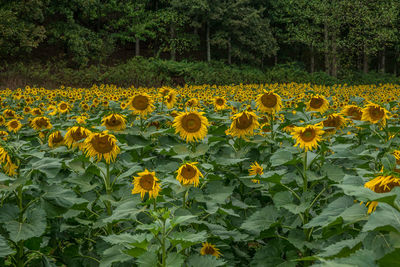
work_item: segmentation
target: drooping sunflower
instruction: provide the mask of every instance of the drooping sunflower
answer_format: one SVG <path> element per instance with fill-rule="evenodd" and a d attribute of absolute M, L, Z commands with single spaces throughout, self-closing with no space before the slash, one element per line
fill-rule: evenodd
<path fill-rule="evenodd" d="M 8 152 L 2 147 L 0 147 L 0 163 L 2 166 L 5 173 L 10 176 L 14 176 L 18 167 L 17 165 L 13 163 L 11 158 Z"/>
<path fill-rule="evenodd" d="M 193 186 L 197 187 L 199 183 L 199 177 L 203 177 L 203 175 L 200 171 L 196 166 L 197 162 L 193 162 L 189 163 L 186 163 L 181 166 L 176 172 L 178 173 L 176 178 L 181 184 L 186 185 L 193 184 Z"/>
<path fill-rule="evenodd" d="M 110 134 L 106 131 L 105 131 L 101 133 L 92 133 L 85 139 L 84 144 L 84 149 L 87 156 L 92 157 L 98 161 L 104 158 L 108 164 L 112 161 L 113 163 L 120 152 L 120 149 L 117 144 L 117 141 L 114 135 Z"/>
<path fill-rule="evenodd" d="M 112 114 L 110 115 L 102 118 L 102 126 L 105 126 L 107 129 L 108 130 L 120 131 L 125 129 L 126 127 L 126 121 L 125 116 L 118 114 Z"/>
<path fill-rule="evenodd" d="M 395 150 L 394 149 L 393 154 L 396 160 L 396 164 L 399 165 L 400 165 L 400 150 Z"/>
<path fill-rule="evenodd" d="M 48 142 L 48 146 L 51 148 L 55 148 L 64 145 L 64 139 L 60 131 L 56 131 L 49 135 Z"/>
<path fill-rule="evenodd" d="M 279 112 L 282 106 L 282 104 L 281 97 L 277 94 L 271 91 L 266 91 L 265 89 L 263 94 L 259 94 L 256 99 L 256 104 L 258 108 L 261 112 L 264 112 L 272 114 Z"/>
<path fill-rule="evenodd" d="M 5 141 L 7 140 L 9 134 L 7 133 L 9 132 L 4 131 L 0 131 L 0 139 L 1 139 Z"/>
<path fill-rule="evenodd" d="M 58 104 L 57 108 L 59 113 L 60 112 L 61 114 L 69 112 L 71 109 L 71 107 L 69 103 L 62 101 Z"/>
<path fill-rule="evenodd" d="M 323 126 L 328 128 L 330 129 L 326 129 L 325 132 L 331 134 L 335 133 L 336 131 L 337 130 L 344 126 L 346 122 L 346 119 L 342 116 L 339 114 L 332 114 L 328 116 L 322 123 Z"/>
<path fill-rule="evenodd" d="M 65 143 L 68 147 L 69 148 L 73 148 L 77 147 L 82 150 L 84 144 L 83 142 L 91 133 L 91 131 L 81 126 L 75 126 L 70 128 L 69 128 L 64 138 L 65 139 Z"/>
<path fill-rule="evenodd" d="M 41 116 L 43 115 L 43 111 L 39 108 L 34 108 L 33 110 L 32 108 L 31 114 L 34 116 Z"/>
<path fill-rule="evenodd" d="M 173 108 L 173 107 L 175 104 L 177 100 L 177 93 L 176 91 L 171 89 L 170 91 L 169 89 L 169 93 L 165 96 L 164 100 L 167 107 L 169 109 Z"/>
<path fill-rule="evenodd" d="M 215 96 L 213 103 L 214 101 L 214 106 L 215 110 L 222 110 L 226 109 L 226 101 L 224 97 L 218 96 L 216 98 Z"/>
<path fill-rule="evenodd" d="M 296 142 L 295 146 L 299 145 L 302 149 L 305 149 L 305 151 L 312 150 L 312 149 L 317 147 L 318 146 L 318 142 L 321 141 L 321 137 L 324 132 L 321 126 L 307 125 L 309 126 L 303 127 L 294 127 L 292 132 L 291 133 L 291 134 L 296 141 Z"/>
<path fill-rule="evenodd" d="M 130 110 L 132 110 L 134 114 L 138 114 L 139 115 L 144 116 L 150 113 L 154 110 L 153 100 L 152 99 L 149 95 L 145 93 L 141 93 L 136 95 L 132 97 L 128 104 Z"/>
<path fill-rule="evenodd" d="M 251 164 L 249 169 L 248 171 L 250 176 L 261 175 L 263 174 L 263 167 L 258 164 L 258 162 L 255 162 Z M 259 183 L 261 182 L 257 179 L 252 179 L 252 182 L 255 183 Z"/>
<path fill-rule="evenodd" d="M 9 119 L 10 118 L 15 118 L 16 116 L 16 112 L 13 110 L 9 109 L 5 109 L 3 112 L 4 117 Z"/>
<path fill-rule="evenodd" d="M 136 194 L 140 193 L 141 195 L 142 200 L 147 192 L 149 194 L 149 198 L 156 198 L 161 190 L 161 188 L 158 182 L 159 181 L 155 174 L 155 172 L 149 172 L 146 168 L 144 172 L 139 172 L 137 177 L 134 177 L 134 179 L 132 183 L 134 187 L 132 190 L 132 194 Z"/>
<path fill-rule="evenodd" d="M 389 117 L 388 115 L 389 113 L 386 109 L 378 105 L 371 102 L 362 109 L 362 116 L 361 120 L 365 121 L 369 121 L 371 123 L 375 124 L 379 122 L 383 125 L 387 124 L 386 123 L 386 119 L 390 118 Z"/>
<path fill-rule="evenodd" d="M 254 130 L 258 128 L 259 127 L 258 116 L 253 112 L 247 111 L 243 111 L 243 112 L 236 114 L 232 116 L 232 122 L 230 127 L 226 132 L 226 134 L 238 137 L 240 138 L 248 136 L 254 135 Z"/>
<path fill-rule="evenodd" d="M 361 120 L 362 116 L 362 109 L 359 107 L 355 105 L 347 105 L 343 108 L 342 113 L 342 114 L 346 116 L 351 117 L 352 120 Z"/>
<path fill-rule="evenodd" d="M 47 111 L 49 111 L 49 115 L 52 116 L 56 115 L 58 111 L 57 106 L 53 105 L 49 105 L 47 108 Z"/>
<path fill-rule="evenodd" d="M 399 186 L 400 186 L 400 179 L 396 177 L 392 176 L 379 176 L 367 182 L 364 185 L 365 188 L 368 188 L 373 191 L 377 193 L 383 193 L 390 192 L 394 187 Z M 378 204 L 378 202 L 376 201 L 366 202 L 366 206 L 368 206 L 368 213 L 372 213 L 376 208 Z"/>
<path fill-rule="evenodd" d="M 207 128 L 209 125 L 208 119 L 204 116 L 203 117 L 204 112 L 192 111 L 187 112 L 180 112 L 179 115 L 174 118 L 173 125 L 175 129 L 175 133 L 179 133 L 182 139 L 186 140 L 186 142 L 201 140 L 206 136 L 208 131 Z"/>
<path fill-rule="evenodd" d="M 202 247 L 200 251 L 201 255 L 211 255 L 217 257 L 215 258 L 219 258 L 222 255 L 218 248 L 216 248 L 216 246 L 210 243 L 206 242 L 204 243 L 202 243 Z"/>
<path fill-rule="evenodd" d="M 52 125 L 49 119 L 50 118 L 44 117 L 35 117 L 31 122 L 31 126 L 34 130 L 38 131 L 46 129 L 51 129 L 52 127 Z"/>
<path fill-rule="evenodd" d="M 10 133 L 11 131 L 15 133 L 19 131 L 21 129 L 22 125 L 20 121 L 16 119 L 12 119 L 14 120 L 10 120 L 7 124 L 7 129 Z"/>
<path fill-rule="evenodd" d="M 316 111 L 322 113 L 324 113 L 329 107 L 329 103 L 327 99 L 324 96 L 320 95 L 314 95 L 307 104 L 307 110 L 312 111 Z"/>

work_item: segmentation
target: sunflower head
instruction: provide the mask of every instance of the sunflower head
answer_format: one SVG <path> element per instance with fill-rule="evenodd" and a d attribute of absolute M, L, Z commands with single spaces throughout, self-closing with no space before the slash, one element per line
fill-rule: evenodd
<path fill-rule="evenodd" d="M 379 176 L 369 181 L 364 184 L 364 187 L 369 189 L 377 193 L 383 193 L 390 192 L 394 187 L 399 186 L 400 186 L 400 179 L 396 177 L 392 176 Z M 376 208 L 379 202 L 373 201 L 370 202 L 367 202 L 368 209 L 368 213 L 372 213 Z"/>
<path fill-rule="evenodd" d="M 6 123 L 6 119 L 2 116 L 0 114 L 0 126 L 2 126 Z"/>
<path fill-rule="evenodd" d="M 64 145 L 64 139 L 60 131 L 56 131 L 49 135 L 48 142 L 48 146 L 51 148 L 55 148 Z"/>
<path fill-rule="evenodd" d="M 33 110 L 32 108 L 31 114 L 34 116 L 41 116 L 43 115 L 43 111 L 39 108 L 34 108 Z"/>
<path fill-rule="evenodd" d="M 3 112 L 3 116 L 8 119 L 11 118 L 15 118 L 16 116 L 16 112 L 13 110 L 9 109 L 5 109 Z"/>
<path fill-rule="evenodd" d="M 145 93 L 141 93 L 136 95 L 132 97 L 128 105 L 130 110 L 132 110 L 134 114 L 145 116 L 146 115 L 154 110 L 153 100 L 152 99 L 149 95 Z"/>
<path fill-rule="evenodd" d="M 309 126 L 303 127 L 294 127 L 292 132 L 291 133 L 291 134 L 296 141 L 296 142 L 295 146 L 299 145 L 302 149 L 305 149 L 305 151 L 312 150 L 312 149 L 317 147 L 318 146 L 318 142 L 321 141 L 321 137 L 324 132 L 321 126 L 307 125 Z"/>
<path fill-rule="evenodd" d="M 57 111 L 63 114 L 64 113 L 66 113 L 70 111 L 71 109 L 71 107 L 69 103 L 62 101 L 58 104 L 57 109 L 59 110 Z"/>
<path fill-rule="evenodd" d="M 339 114 L 331 114 L 322 122 L 323 126 L 329 128 L 324 131 L 327 133 L 334 134 L 336 131 L 337 130 L 344 126 L 346 122 L 346 119 L 342 116 Z"/>
<path fill-rule="evenodd" d="M 202 247 L 200 251 L 201 255 L 211 255 L 217 257 L 215 258 L 219 258 L 222 255 L 218 248 L 216 248 L 216 246 L 210 243 L 206 242 L 204 243 L 202 243 Z"/>
<path fill-rule="evenodd" d="M 316 111 L 322 113 L 324 113 L 329 107 L 329 103 L 327 99 L 323 96 L 319 95 L 314 95 L 307 104 L 307 110 L 312 111 Z"/>
<path fill-rule="evenodd" d="M 342 114 L 346 116 L 351 117 L 352 120 L 361 120 L 362 116 L 362 109 L 359 107 L 355 105 L 347 105 L 343 108 L 342 113 Z"/>
<path fill-rule="evenodd" d="M 177 93 L 176 91 L 171 89 L 168 94 L 164 97 L 165 105 L 166 103 L 167 108 L 172 109 L 175 104 L 177 100 Z"/>
<path fill-rule="evenodd" d="M 91 133 L 91 131 L 81 126 L 75 126 L 70 128 L 69 128 L 64 138 L 65 139 L 65 143 L 68 147 L 69 148 L 73 148 L 77 147 L 82 150 L 84 144 L 83 142 Z"/>
<path fill-rule="evenodd" d="M 386 123 L 386 119 L 390 118 L 389 117 L 388 115 L 389 113 L 386 109 L 376 104 L 370 102 L 363 110 L 362 108 L 362 118 L 360 118 L 364 121 L 368 121 L 371 123 L 375 124 L 379 122 L 383 125 L 387 124 Z"/>
<path fill-rule="evenodd" d="M 138 173 L 138 176 L 134 178 L 133 182 L 131 183 L 135 186 L 132 190 L 132 194 L 136 194 L 140 193 L 141 195 L 142 200 L 147 192 L 149 194 L 149 198 L 156 198 L 161 190 L 161 188 L 158 182 L 159 181 L 155 174 L 155 172 L 149 172 L 146 168 L 145 171 Z"/>
<path fill-rule="evenodd" d="M 243 111 L 243 112 L 236 114 L 232 116 L 232 122 L 230 127 L 226 132 L 227 134 L 241 138 L 244 137 L 254 135 L 254 130 L 258 128 L 259 124 L 257 115 L 253 112 L 247 111 Z"/>
<path fill-rule="evenodd" d="M 102 126 L 105 126 L 107 129 L 108 130 L 120 131 L 125 129 L 126 127 L 126 120 L 124 116 L 119 114 L 112 114 L 108 116 L 107 116 L 102 119 Z"/>
<path fill-rule="evenodd" d="M 263 167 L 261 166 L 256 162 L 255 162 L 251 164 L 249 169 L 248 171 L 250 176 L 261 175 L 263 174 Z M 252 179 L 252 182 L 255 183 L 259 183 L 261 182 L 257 179 Z"/>
<path fill-rule="evenodd" d="M 400 150 L 397 150 L 393 151 L 393 154 L 396 160 L 396 164 L 399 165 L 400 165 Z"/>
<path fill-rule="evenodd" d="M 35 117 L 31 122 L 31 126 L 34 130 L 38 131 L 47 129 L 51 129 L 52 128 L 52 124 L 50 122 L 49 118 L 45 117 Z"/>
<path fill-rule="evenodd" d="M 2 147 L 0 147 L 0 164 L 2 167 L 5 173 L 10 176 L 13 176 L 17 174 L 16 169 L 17 171 L 18 166 L 15 164 L 14 163 L 8 151 Z"/>
<path fill-rule="evenodd" d="M 188 100 L 185 105 L 188 107 L 193 108 L 198 106 L 199 104 L 199 100 L 196 98 L 192 98 Z"/>
<path fill-rule="evenodd" d="M 49 112 L 48 114 L 51 116 L 52 116 L 56 115 L 58 111 L 57 106 L 53 105 L 49 105 L 47 108 L 48 113 Z"/>
<path fill-rule="evenodd" d="M 177 171 L 177 178 L 176 178 L 181 184 L 186 185 L 192 184 L 196 187 L 198 186 L 199 182 L 199 177 L 203 177 L 202 173 L 199 170 L 196 166 L 197 162 L 194 162 L 190 163 L 186 163 L 181 166 Z"/>
<path fill-rule="evenodd" d="M 0 139 L 1 139 L 5 141 L 7 140 L 9 134 L 7 133 L 9 132 L 4 131 L 0 131 Z"/>
<path fill-rule="evenodd" d="M 222 110 L 226 109 L 226 101 L 224 97 L 219 96 L 214 98 L 214 106 L 215 110 Z"/>
<path fill-rule="evenodd" d="M 173 125 L 176 133 L 179 133 L 182 139 L 186 140 L 186 142 L 201 140 L 207 135 L 207 128 L 209 125 L 208 119 L 204 115 L 203 117 L 204 112 L 191 111 L 187 112 L 180 112 L 179 115 L 174 118 Z"/>
<path fill-rule="evenodd" d="M 273 114 L 279 112 L 280 108 L 281 110 L 282 104 L 281 97 L 277 94 L 273 92 L 269 92 L 264 90 L 264 93 L 257 96 L 256 103 L 256 104 L 258 108 L 261 112 L 265 112 Z"/>
<path fill-rule="evenodd" d="M 10 120 L 7 124 L 7 129 L 10 133 L 11 131 L 15 133 L 19 131 L 21 129 L 22 125 L 20 121 L 16 119 L 12 119 L 14 120 Z"/>
<path fill-rule="evenodd" d="M 95 158 L 99 161 L 103 158 L 105 159 L 107 163 L 114 162 L 116 158 L 120 151 L 119 147 L 116 145 L 117 141 L 114 135 L 110 134 L 106 131 L 100 133 L 92 133 L 85 139 L 84 144 L 84 149 L 87 155 L 87 156 Z"/>

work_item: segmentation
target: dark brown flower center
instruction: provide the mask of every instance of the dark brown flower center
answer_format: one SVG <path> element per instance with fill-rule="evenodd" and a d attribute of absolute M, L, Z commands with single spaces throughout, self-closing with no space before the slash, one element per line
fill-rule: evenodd
<path fill-rule="evenodd" d="M 368 111 L 369 111 L 369 114 L 372 120 L 375 120 L 373 121 L 379 120 L 383 118 L 385 114 L 383 109 L 379 107 L 370 107 Z"/>
<path fill-rule="evenodd" d="M 236 128 L 243 130 L 247 129 L 252 125 L 253 121 L 253 117 L 249 115 L 248 117 L 244 112 L 240 117 L 235 120 L 236 122 Z"/>
<path fill-rule="evenodd" d="M 48 121 L 44 118 L 40 118 L 35 121 L 37 127 L 40 128 L 44 128 L 48 126 L 49 125 Z"/>
<path fill-rule="evenodd" d="M 262 104 L 266 107 L 268 108 L 272 108 L 276 106 L 278 101 L 277 97 L 274 94 L 270 93 L 266 93 L 262 95 L 261 100 Z"/>
<path fill-rule="evenodd" d="M 216 101 L 216 104 L 219 106 L 223 106 L 224 104 L 224 99 L 220 98 L 219 97 Z"/>
<path fill-rule="evenodd" d="M 189 113 L 191 114 L 185 115 L 182 119 L 182 127 L 186 132 L 193 133 L 199 131 L 199 130 L 201 127 L 201 120 L 199 116 L 193 113 Z"/>
<path fill-rule="evenodd" d="M 114 115 L 112 115 L 111 118 L 107 119 L 106 121 L 106 125 L 113 127 L 118 126 L 122 124 L 122 121 Z"/>
<path fill-rule="evenodd" d="M 380 185 L 375 187 L 375 189 L 373 191 L 377 193 L 383 193 L 390 192 L 394 187 L 399 186 L 399 183 L 393 182 L 389 182 L 391 183 L 386 184 L 386 186 Z"/>
<path fill-rule="evenodd" d="M 11 128 L 17 129 L 15 128 L 18 128 L 19 124 L 18 122 L 14 120 L 13 122 L 12 120 L 10 124 Z"/>
<path fill-rule="evenodd" d="M 209 246 L 207 246 L 204 251 L 205 253 L 205 254 L 209 255 L 213 255 L 215 253 L 215 249 L 213 247 Z"/>
<path fill-rule="evenodd" d="M 60 109 L 62 110 L 66 110 L 68 107 L 69 106 L 65 103 L 63 103 L 60 105 Z"/>
<path fill-rule="evenodd" d="M 314 139 L 316 135 L 316 134 L 315 130 L 311 129 L 307 129 L 302 133 L 301 134 L 301 139 L 306 142 L 310 142 L 310 141 L 314 140 Z"/>
<path fill-rule="evenodd" d="M 195 177 L 195 176 L 197 172 L 193 167 L 187 164 L 182 168 L 181 172 L 181 176 L 182 175 L 184 179 L 189 180 Z"/>
<path fill-rule="evenodd" d="M 154 179 L 153 175 L 149 174 L 148 174 L 141 176 L 139 183 L 142 188 L 147 191 L 149 191 L 153 189 L 154 183 Z"/>
<path fill-rule="evenodd" d="M 132 107 L 138 110 L 144 110 L 148 107 L 149 103 L 149 99 L 146 96 L 140 95 L 136 96 L 135 96 L 132 101 Z"/>
<path fill-rule="evenodd" d="M 71 132 L 71 135 L 75 142 L 77 142 L 87 137 L 87 135 L 85 131 L 83 131 L 81 127 L 78 127 L 76 130 Z"/>
<path fill-rule="evenodd" d="M 95 135 L 91 140 L 91 142 L 90 142 L 96 152 L 103 154 L 111 152 L 114 147 L 114 145 L 110 139 L 110 137 L 106 135 L 107 136 L 103 136 Z"/>
<path fill-rule="evenodd" d="M 324 127 L 332 127 L 336 129 L 337 128 L 341 126 L 341 122 L 340 117 L 336 116 L 329 116 L 328 119 L 324 120 L 323 123 Z M 329 129 L 326 131 L 331 131 L 335 129 Z"/>
<path fill-rule="evenodd" d="M 353 120 L 361 120 L 362 115 L 362 111 L 358 108 L 355 107 L 351 107 L 348 111 L 348 116 L 351 116 Z"/>
<path fill-rule="evenodd" d="M 52 143 L 57 144 L 57 143 L 61 143 L 63 140 L 63 138 L 61 134 L 59 133 L 61 132 L 57 132 L 52 139 Z"/>
<path fill-rule="evenodd" d="M 313 97 L 310 102 L 310 107 L 314 109 L 318 109 L 322 106 L 324 102 L 322 98 L 317 98 Z"/>

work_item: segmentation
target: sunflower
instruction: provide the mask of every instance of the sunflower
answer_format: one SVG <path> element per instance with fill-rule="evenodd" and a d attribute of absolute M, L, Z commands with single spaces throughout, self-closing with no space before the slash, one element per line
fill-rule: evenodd
<path fill-rule="evenodd" d="M 121 102 L 120 107 L 122 110 L 126 109 L 128 105 L 126 102 Z"/>
<path fill-rule="evenodd" d="M 13 163 L 9 154 L 3 147 L 0 147 L 0 164 L 2 165 L 3 169 L 7 175 L 12 176 L 14 176 L 16 173 L 16 169 L 19 167 Z"/>
<path fill-rule="evenodd" d="M 87 156 L 95 158 L 99 161 L 104 158 L 109 165 L 110 161 L 114 162 L 120 150 L 116 143 L 117 141 L 114 135 L 110 134 L 106 131 L 100 133 L 92 133 L 85 139 L 83 147 Z"/>
<path fill-rule="evenodd" d="M 69 128 L 64 138 L 65 139 L 65 143 L 68 147 L 69 148 L 73 148 L 77 147 L 80 149 L 82 149 L 84 145 L 82 141 L 84 141 L 91 133 L 91 131 L 83 127 L 79 126 L 76 126 Z"/>
<path fill-rule="evenodd" d="M 49 115 L 53 116 L 57 114 L 58 108 L 57 110 L 57 106 L 53 105 L 49 105 L 47 108 L 47 111 L 49 111 Z"/>
<path fill-rule="evenodd" d="M 128 104 L 130 110 L 132 110 L 134 114 L 136 114 L 144 116 L 150 113 L 154 110 L 153 100 L 152 99 L 149 95 L 145 93 L 141 93 L 132 97 Z"/>
<path fill-rule="evenodd" d="M 396 160 L 396 164 L 399 165 L 400 165 L 400 150 L 397 150 L 393 151 L 393 154 Z"/>
<path fill-rule="evenodd" d="M 133 182 L 131 183 L 135 186 L 132 190 L 132 194 L 136 194 L 140 193 L 141 195 L 142 200 L 147 192 L 149 194 L 149 198 L 156 198 L 159 194 L 161 188 L 158 182 L 159 181 L 157 177 L 155 176 L 155 172 L 149 172 L 146 168 L 144 172 L 142 172 L 138 173 L 138 176 L 134 178 Z"/>
<path fill-rule="evenodd" d="M 0 114 L 0 126 L 2 126 L 6 123 L 6 119 L 2 116 Z"/>
<path fill-rule="evenodd" d="M 175 104 L 177 100 L 176 95 L 177 97 L 177 92 L 174 90 L 169 90 L 169 93 L 165 96 L 164 100 L 166 105 L 168 109 L 172 109 Z"/>
<path fill-rule="evenodd" d="M 250 176 L 257 175 L 262 175 L 263 173 L 263 167 L 261 166 L 256 162 L 255 162 L 251 164 L 249 169 L 248 171 Z M 257 179 L 252 179 L 252 182 L 255 183 L 259 183 L 261 182 Z"/>
<path fill-rule="evenodd" d="M 196 98 L 192 98 L 188 100 L 185 105 L 188 107 L 189 107 L 193 108 L 198 106 L 199 104 L 199 100 Z"/>
<path fill-rule="evenodd" d="M 386 119 L 390 118 L 389 117 L 388 114 L 389 112 L 384 108 L 378 105 L 371 102 L 366 106 L 366 107 L 362 109 L 362 116 L 361 120 L 366 121 L 368 121 L 375 124 L 376 123 L 381 122 L 384 126 L 386 123 Z"/>
<path fill-rule="evenodd" d="M 191 111 L 187 112 L 180 112 L 179 115 L 174 118 L 173 125 L 175 129 L 175 133 L 179 133 L 182 139 L 184 139 L 188 142 L 200 140 L 204 139 L 207 134 L 207 128 L 209 125 L 208 119 L 204 115 L 203 117 L 204 112 Z"/>
<path fill-rule="evenodd" d="M 5 141 L 7 140 L 9 134 L 7 133 L 9 132 L 4 131 L 0 131 L 0 139 L 1 139 Z"/>
<path fill-rule="evenodd" d="M 222 96 L 219 96 L 215 97 L 213 101 L 215 110 L 222 110 L 226 109 L 226 102 L 225 98 L 221 97 Z"/>
<path fill-rule="evenodd" d="M 339 128 L 343 127 L 346 122 L 346 119 L 342 116 L 339 114 L 330 114 L 322 123 L 322 124 L 324 127 L 328 127 L 330 129 L 326 129 L 325 132 L 328 133 L 332 134 L 336 132 L 336 130 L 341 129 Z"/>
<path fill-rule="evenodd" d="M 20 121 L 16 119 L 12 119 L 14 120 L 10 120 L 7 124 L 7 129 L 9 132 L 13 131 L 15 133 L 21 129 L 22 125 Z"/>
<path fill-rule="evenodd" d="M 199 182 L 199 176 L 203 177 L 203 175 L 196 166 L 197 162 L 191 162 L 193 163 L 188 163 L 184 164 L 176 171 L 178 174 L 176 179 L 184 185 L 187 185 L 192 184 L 196 187 L 198 186 Z"/>
<path fill-rule="evenodd" d="M 86 124 L 86 119 L 87 121 L 88 117 L 84 115 L 80 115 L 82 116 L 76 116 L 75 119 L 78 124 Z"/>
<path fill-rule="evenodd" d="M 254 135 L 254 130 L 258 128 L 259 124 L 257 115 L 253 112 L 245 111 L 242 112 L 237 114 L 231 117 L 232 121 L 230 128 L 225 132 L 229 135 L 240 137 L 245 137 L 249 135 Z"/>
<path fill-rule="evenodd" d="M 52 128 L 52 124 L 50 122 L 49 118 L 45 117 L 35 117 L 31 122 L 31 126 L 33 129 L 38 131 L 46 129 L 50 129 Z"/>
<path fill-rule="evenodd" d="M 321 141 L 321 137 L 324 132 L 322 129 L 322 126 L 319 126 L 309 125 L 305 127 L 294 127 L 293 132 L 292 130 L 291 134 L 296 141 L 296 142 L 295 146 L 299 145 L 302 149 L 305 149 L 305 151 L 312 150 L 312 149 L 317 147 L 318 146 L 318 142 Z"/>
<path fill-rule="evenodd" d="M 39 108 L 34 108 L 33 110 L 32 108 L 31 114 L 34 116 L 39 116 L 43 115 L 43 111 Z"/>
<path fill-rule="evenodd" d="M 29 106 L 25 106 L 23 109 L 23 113 L 26 114 L 30 114 L 31 112 L 31 108 Z"/>
<path fill-rule="evenodd" d="M 361 120 L 362 116 L 362 109 L 359 107 L 355 105 L 347 105 L 343 108 L 342 113 L 342 114 L 346 116 L 351 117 L 352 120 Z"/>
<path fill-rule="evenodd" d="M 60 131 L 56 131 L 56 132 L 51 133 L 48 139 L 48 146 L 51 148 L 56 148 L 56 147 L 64 145 L 64 139 Z"/>
<path fill-rule="evenodd" d="M 367 182 L 364 185 L 365 188 L 368 188 L 373 191 L 377 193 L 383 193 L 390 192 L 394 187 L 399 186 L 400 186 L 400 179 L 396 177 L 392 176 L 379 176 Z M 375 211 L 376 207 L 379 203 L 375 201 L 370 201 L 372 202 L 367 202 L 366 206 L 368 206 L 368 213 L 373 213 L 371 212 Z"/>
<path fill-rule="evenodd" d="M 265 90 L 264 89 L 264 93 L 257 96 L 256 103 L 257 106 L 260 111 L 272 114 L 279 112 L 282 106 L 282 104 L 281 97 L 277 94 L 273 92 L 269 92 Z"/>
<path fill-rule="evenodd" d="M 62 101 L 58 104 L 57 109 L 59 110 L 57 111 L 63 114 L 64 113 L 66 113 L 70 111 L 71 109 L 71 107 L 69 103 Z"/>
<path fill-rule="evenodd" d="M 15 118 L 16 116 L 16 112 L 13 110 L 9 109 L 5 109 L 3 112 L 4 117 L 7 118 Z"/>
<path fill-rule="evenodd" d="M 307 110 L 312 111 L 316 111 L 322 113 L 324 113 L 329 107 L 329 103 L 327 99 L 324 96 L 320 95 L 314 95 L 307 104 Z"/>
<path fill-rule="evenodd" d="M 126 127 L 126 119 L 124 118 L 125 116 L 118 114 L 112 114 L 110 115 L 102 118 L 102 126 L 105 126 L 107 129 L 108 130 L 120 131 L 125 129 Z"/>
<path fill-rule="evenodd" d="M 210 244 L 212 243 L 204 242 L 206 243 L 202 243 L 202 247 L 200 252 L 202 256 L 203 255 L 211 255 L 217 257 L 215 258 L 219 258 L 221 254 L 222 255 L 218 248 L 215 247 L 217 246 Z"/>

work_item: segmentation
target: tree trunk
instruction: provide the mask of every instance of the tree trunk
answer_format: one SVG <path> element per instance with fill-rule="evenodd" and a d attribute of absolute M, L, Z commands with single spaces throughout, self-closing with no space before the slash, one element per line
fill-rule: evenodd
<path fill-rule="evenodd" d="M 207 49 L 206 47 L 207 51 L 207 62 L 210 62 L 211 60 L 210 42 L 210 25 L 208 20 L 207 19 L 206 26 L 206 43 Z"/>
<path fill-rule="evenodd" d="M 310 65 L 311 65 L 310 68 L 311 73 L 314 73 L 315 65 L 315 59 L 314 48 L 312 44 L 311 46 L 311 50 L 310 54 L 311 52 Z"/>
<path fill-rule="evenodd" d="M 175 37 L 175 25 L 173 24 L 171 24 L 170 29 L 171 48 L 170 54 L 171 58 L 172 61 L 176 61 L 176 49 L 175 44 L 176 46 Z"/>
<path fill-rule="evenodd" d="M 369 61 L 367 53 L 364 50 L 363 55 L 363 71 L 364 73 L 368 73 L 368 67 L 369 69 L 368 61 Z"/>
<path fill-rule="evenodd" d="M 336 37 L 336 33 L 334 33 L 332 37 L 332 71 L 332 76 L 337 77 L 338 68 L 337 57 L 337 46 Z"/>
<path fill-rule="evenodd" d="M 135 56 L 140 56 L 140 39 L 136 37 L 135 48 Z"/>
<path fill-rule="evenodd" d="M 232 64 L 231 57 L 231 39 L 229 36 L 228 43 L 228 63 L 229 65 Z"/>
<path fill-rule="evenodd" d="M 381 69 L 380 69 L 382 73 L 385 73 L 386 56 L 386 47 L 384 47 L 382 52 L 381 55 Z"/>
<path fill-rule="evenodd" d="M 331 73 L 330 65 L 329 54 L 329 44 L 328 27 L 326 23 L 324 25 L 324 48 L 325 56 L 325 72 L 330 75 Z"/>

